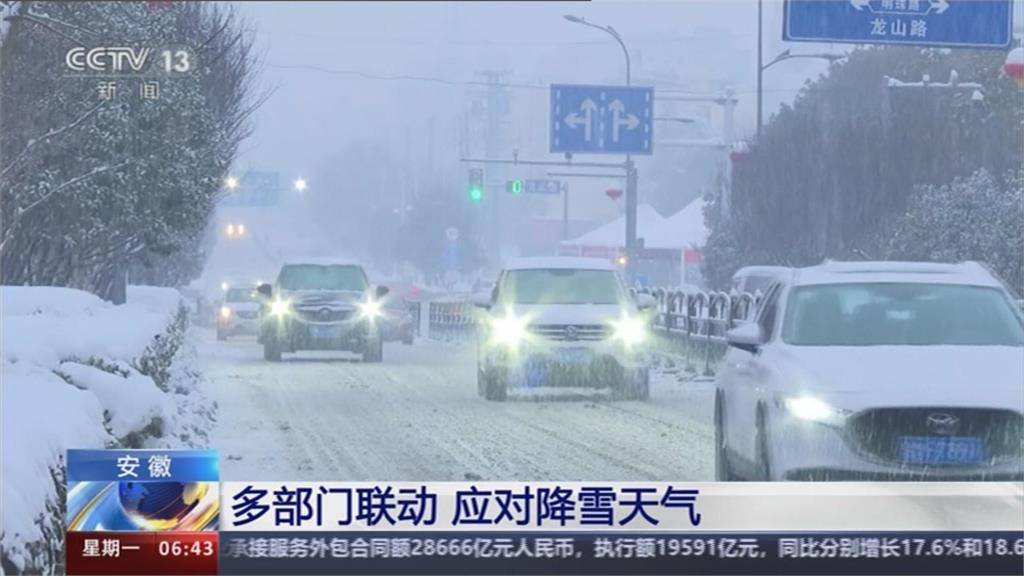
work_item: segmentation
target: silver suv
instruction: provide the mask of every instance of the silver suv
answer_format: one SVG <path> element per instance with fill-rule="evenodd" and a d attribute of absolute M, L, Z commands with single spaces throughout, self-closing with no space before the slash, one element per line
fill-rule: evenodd
<path fill-rule="evenodd" d="M 381 302 L 389 290 L 382 285 L 372 290 L 362 266 L 350 261 L 315 259 L 289 261 L 283 266 L 273 287 L 267 284 L 260 285 L 258 291 L 261 296 L 261 321 L 258 339 L 263 345 L 265 359 L 273 362 L 280 361 L 283 353 L 304 350 L 348 351 L 361 354 L 363 362 L 381 362 L 383 354 L 383 344 L 379 322 L 382 312 Z"/>

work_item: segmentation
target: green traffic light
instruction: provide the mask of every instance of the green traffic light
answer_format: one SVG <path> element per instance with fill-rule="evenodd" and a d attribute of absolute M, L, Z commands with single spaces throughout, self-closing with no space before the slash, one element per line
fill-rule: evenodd
<path fill-rule="evenodd" d="M 482 189 L 478 188 L 471 188 L 469 192 L 469 196 L 470 200 L 474 202 L 479 202 L 481 199 L 482 201 L 483 193 Z"/>
<path fill-rule="evenodd" d="M 523 184 L 522 180 L 513 180 L 512 183 L 511 190 L 513 194 L 520 194 L 523 188 Z"/>

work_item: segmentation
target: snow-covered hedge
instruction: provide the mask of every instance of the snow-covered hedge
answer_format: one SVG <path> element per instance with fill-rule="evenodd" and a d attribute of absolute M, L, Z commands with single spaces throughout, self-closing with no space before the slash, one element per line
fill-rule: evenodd
<path fill-rule="evenodd" d="M 0 288 L 0 315 L 3 321 L 0 378 L 3 406 L 3 523 L 0 529 L 0 559 L 3 572 L 50 573 L 63 554 L 64 492 L 64 459 L 67 448 L 124 447 L 174 447 L 202 444 L 213 410 L 197 391 L 198 376 L 193 370 L 195 351 L 187 337 L 187 314 L 175 289 L 130 286 L 126 305 L 114 306 L 86 292 L 65 288 L 4 286 Z"/>

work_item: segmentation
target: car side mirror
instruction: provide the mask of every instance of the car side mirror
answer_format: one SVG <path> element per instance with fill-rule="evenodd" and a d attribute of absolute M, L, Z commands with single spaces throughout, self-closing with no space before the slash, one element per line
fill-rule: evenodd
<path fill-rule="evenodd" d="M 378 300 L 382 299 L 388 295 L 390 291 L 387 286 L 380 285 L 376 286 L 375 295 Z"/>
<path fill-rule="evenodd" d="M 264 283 L 257 286 L 257 293 L 263 297 L 268 299 L 272 297 L 272 288 L 270 284 Z"/>
<path fill-rule="evenodd" d="M 640 293 L 635 296 L 636 304 L 639 310 L 645 310 L 657 308 L 658 303 L 657 299 L 652 296 L 652 295 L 644 293 Z"/>
<path fill-rule="evenodd" d="M 471 296 L 471 300 L 474 306 L 485 309 L 490 309 L 492 305 L 492 300 L 490 295 L 477 293 Z"/>
<path fill-rule="evenodd" d="M 760 325 L 753 322 L 742 324 L 727 331 L 726 338 L 728 345 L 751 353 L 756 353 L 764 342 L 764 336 Z"/>

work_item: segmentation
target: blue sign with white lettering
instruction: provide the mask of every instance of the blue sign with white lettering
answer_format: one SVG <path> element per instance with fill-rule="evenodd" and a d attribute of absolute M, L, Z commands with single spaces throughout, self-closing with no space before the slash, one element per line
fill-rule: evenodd
<path fill-rule="evenodd" d="M 786 0 L 784 8 L 783 39 L 787 41 L 917 45 L 974 48 L 1007 48 L 1012 40 L 1012 0 Z"/>
<path fill-rule="evenodd" d="M 579 85 L 551 85 L 550 151 L 558 153 L 600 153 L 651 154 L 653 150 L 653 121 L 654 99 L 653 88 L 647 87 Z"/>
<path fill-rule="evenodd" d="M 249 171 L 243 175 L 236 188 L 224 190 L 220 202 L 220 206 L 263 207 L 275 206 L 279 203 L 281 186 L 279 172 Z"/>
<path fill-rule="evenodd" d="M 524 183 L 523 189 L 526 194 L 543 194 L 556 195 L 561 192 L 561 181 L 557 180 L 528 179 Z"/>

